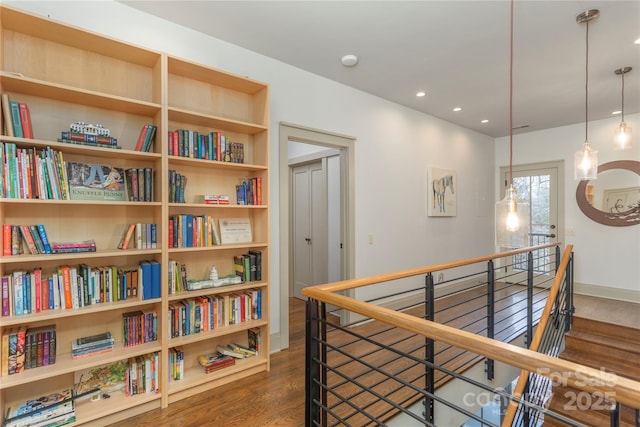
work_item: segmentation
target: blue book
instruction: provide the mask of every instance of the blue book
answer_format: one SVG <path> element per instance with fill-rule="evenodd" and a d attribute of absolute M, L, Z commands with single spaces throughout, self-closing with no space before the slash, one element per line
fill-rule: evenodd
<path fill-rule="evenodd" d="M 150 262 L 151 272 L 151 298 L 161 298 L 161 264 L 156 260 Z"/>
<path fill-rule="evenodd" d="M 10 108 L 13 127 L 15 137 L 23 137 L 22 123 L 20 114 L 19 103 L 16 101 L 10 101 Z"/>
<path fill-rule="evenodd" d="M 142 275 L 142 300 L 152 299 L 151 292 L 152 288 L 151 283 L 151 278 L 152 274 L 151 271 L 151 265 L 148 261 L 144 261 L 140 263 L 140 273 L 138 273 Z"/>
<path fill-rule="evenodd" d="M 50 254 L 52 253 L 51 248 L 47 234 L 44 225 L 40 224 L 36 226 L 38 227 L 37 228 L 46 254 Z"/>
<path fill-rule="evenodd" d="M 191 214 L 186 214 L 185 217 L 185 223 L 183 228 L 185 232 L 186 236 L 183 236 L 183 241 L 185 247 L 193 247 L 194 244 L 193 239 L 193 215 Z"/>

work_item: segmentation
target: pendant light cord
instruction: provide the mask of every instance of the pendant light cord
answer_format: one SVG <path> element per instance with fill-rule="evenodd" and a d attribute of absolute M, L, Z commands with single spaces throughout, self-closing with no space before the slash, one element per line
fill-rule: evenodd
<path fill-rule="evenodd" d="M 621 110 L 621 121 L 624 122 L 624 73 L 625 75 L 624 68 L 622 74 L 621 72 L 622 82 L 622 92 L 621 97 L 622 101 Z"/>
<path fill-rule="evenodd" d="M 510 184 L 513 185 L 512 167 L 513 157 L 513 87 L 513 55 L 514 33 L 513 27 L 514 19 L 514 0 L 511 0 L 510 17 L 510 87 L 509 110 L 509 133 L 510 137 L 509 142 L 509 174 Z"/>
<path fill-rule="evenodd" d="M 585 42 L 586 50 L 585 73 L 585 133 L 585 143 L 588 143 L 588 78 L 589 44 L 589 21 L 587 18 L 586 25 L 586 44 Z"/>

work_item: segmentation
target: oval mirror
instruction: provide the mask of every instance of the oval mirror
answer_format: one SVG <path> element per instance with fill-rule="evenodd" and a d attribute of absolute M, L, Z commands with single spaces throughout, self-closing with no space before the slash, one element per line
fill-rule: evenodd
<path fill-rule="evenodd" d="M 606 163 L 598 167 L 598 179 L 594 181 L 583 180 L 578 185 L 576 192 L 576 200 L 581 211 L 592 220 L 604 225 L 615 226 L 630 226 L 640 224 L 640 161 L 623 160 Z"/>

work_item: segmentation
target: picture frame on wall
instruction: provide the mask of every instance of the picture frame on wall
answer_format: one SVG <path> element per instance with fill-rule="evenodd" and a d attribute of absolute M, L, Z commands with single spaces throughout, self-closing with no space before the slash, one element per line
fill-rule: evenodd
<path fill-rule="evenodd" d="M 427 211 L 429 217 L 455 217 L 457 214 L 457 201 L 455 191 L 455 187 L 457 184 L 457 175 L 455 171 L 449 169 L 434 167 L 428 167 L 427 190 L 427 198 L 428 202 Z"/>

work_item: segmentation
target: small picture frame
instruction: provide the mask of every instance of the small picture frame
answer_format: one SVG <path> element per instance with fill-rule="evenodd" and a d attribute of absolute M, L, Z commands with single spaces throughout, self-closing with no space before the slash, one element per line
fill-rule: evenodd
<path fill-rule="evenodd" d="M 428 216 L 433 217 L 455 217 L 457 214 L 457 203 L 455 191 L 455 187 L 457 184 L 457 177 L 455 171 L 448 169 L 433 167 L 428 167 L 428 173 L 427 184 Z"/>

